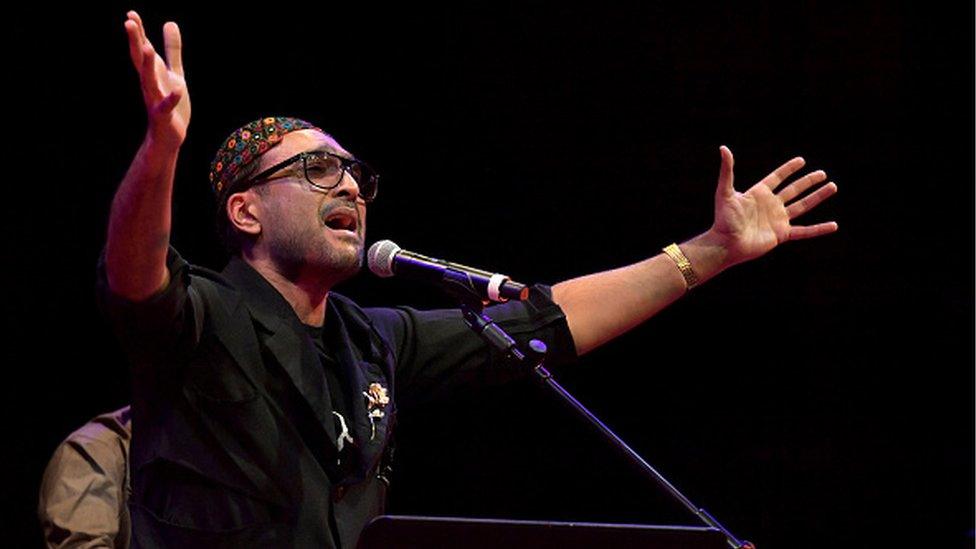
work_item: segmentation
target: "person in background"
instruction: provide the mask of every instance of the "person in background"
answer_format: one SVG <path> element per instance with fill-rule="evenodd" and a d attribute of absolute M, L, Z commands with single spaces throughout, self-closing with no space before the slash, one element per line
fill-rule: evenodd
<path fill-rule="evenodd" d="M 113 412 L 99 415 L 71 434 L 57 447 L 43 475 L 39 497 L 38 514 L 44 536 L 45 546 L 49 548 L 106 547 L 121 549 L 129 546 L 129 515 L 126 503 L 130 489 L 128 463 L 131 429 L 130 407 L 126 406 Z"/>

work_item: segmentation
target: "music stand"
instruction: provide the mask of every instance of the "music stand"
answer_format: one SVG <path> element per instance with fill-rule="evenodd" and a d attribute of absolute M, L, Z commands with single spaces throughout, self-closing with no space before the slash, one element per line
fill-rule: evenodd
<path fill-rule="evenodd" d="M 634 547 L 649 549 L 727 549 L 727 540 L 723 533 L 715 528 L 573 522 L 554 522 L 438 517 L 381 515 L 372 520 L 363 531 L 357 549 L 498 549 L 556 549 Z"/>

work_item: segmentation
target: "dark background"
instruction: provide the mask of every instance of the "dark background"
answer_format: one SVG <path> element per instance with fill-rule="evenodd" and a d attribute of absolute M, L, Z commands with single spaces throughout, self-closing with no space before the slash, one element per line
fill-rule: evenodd
<path fill-rule="evenodd" d="M 841 192 L 799 222 L 839 221 L 837 235 L 789 244 L 761 259 L 726 272 L 642 326 L 558 374 L 566 386 L 697 503 L 761 547 L 867 547 L 923 541 L 931 547 L 973 547 L 974 275 L 973 5 L 952 11 L 930 2 L 661 3 L 624 7 L 587 3 L 586 7 L 499 5 L 452 7 L 264 3 L 261 7 L 184 8 L 141 3 L 34 13 L 8 19 L 6 123 L 4 229 L 8 283 L 5 355 L 5 545 L 34 547 L 41 536 L 35 518 L 37 481 L 56 444 L 90 417 L 128 403 L 126 365 L 94 302 L 94 265 L 102 245 L 111 197 L 143 135 L 145 116 L 122 25 L 126 8 L 138 8 L 161 50 L 161 23 L 172 18 L 181 24 L 194 115 L 178 167 L 173 242 L 191 261 L 218 268 L 224 257 L 211 229 L 213 210 L 206 174 L 212 153 L 230 130 L 265 114 L 293 115 L 316 121 L 384 175 L 380 198 L 370 209 L 369 242 L 389 237 L 408 249 L 509 273 L 520 280 L 550 282 L 629 263 L 708 228 L 721 143 L 736 154 L 737 189 L 743 190 L 796 153 L 837 181 Z M 465 395 L 403 419 L 391 512 L 409 514 L 694 525 L 694 518 L 642 479 L 569 412 L 529 381 Z M 340 289 L 365 304 L 448 305 L 434 290 L 363 276 Z"/>

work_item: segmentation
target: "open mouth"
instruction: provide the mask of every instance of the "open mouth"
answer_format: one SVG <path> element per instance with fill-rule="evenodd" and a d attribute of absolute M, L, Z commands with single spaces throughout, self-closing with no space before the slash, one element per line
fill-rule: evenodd
<path fill-rule="evenodd" d="M 358 217 L 355 212 L 346 210 L 335 210 L 327 215 L 323 223 L 330 229 L 337 231 L 349 231 L 355 233 L 358 226 Z"/>

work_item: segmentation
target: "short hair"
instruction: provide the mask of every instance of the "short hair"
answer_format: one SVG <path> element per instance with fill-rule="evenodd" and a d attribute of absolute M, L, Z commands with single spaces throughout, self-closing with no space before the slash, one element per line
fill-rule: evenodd
<path fill-rule="evenodd" d="M 241 232 L 230 222 L 226 209 L 227 201 L 232 191 L 222 195 L 218 195 L 215 219 L 215 226 L 218 238 L 223 245 L 226 252 L 232 255 L 239 255 L 244 244 L 250 241 L 250 235 Z M 258 171 L 259 162 L 252 162 L 238 172 L 239 177 L 232 180 L 231 187 L 238 187 Z M 260 195 L 267 191 L 263 185 L 251 187 Z"/>

